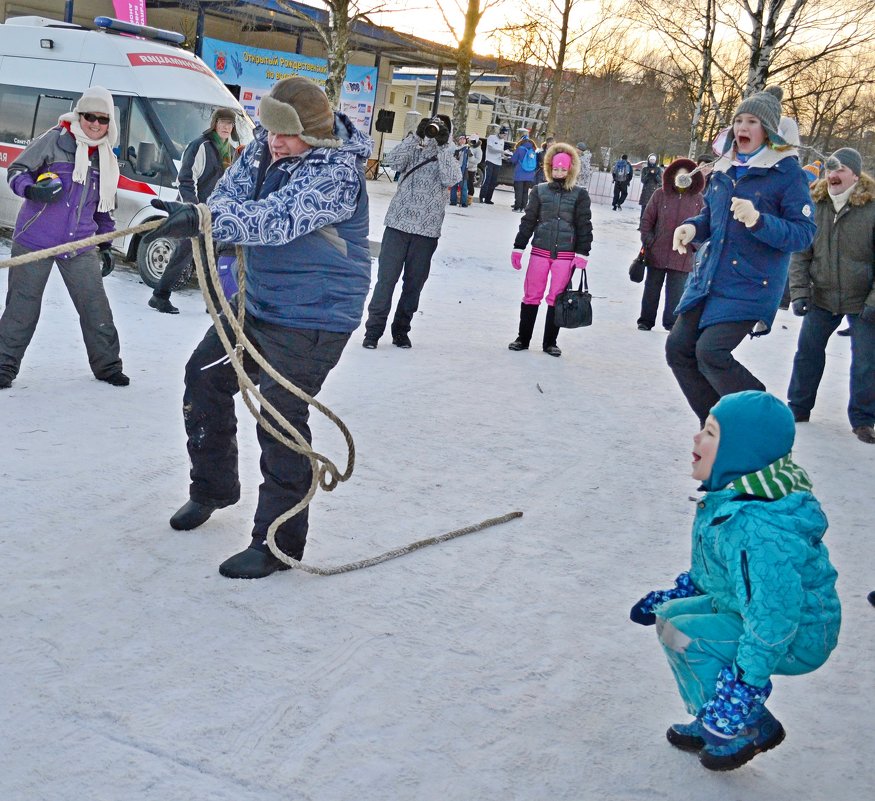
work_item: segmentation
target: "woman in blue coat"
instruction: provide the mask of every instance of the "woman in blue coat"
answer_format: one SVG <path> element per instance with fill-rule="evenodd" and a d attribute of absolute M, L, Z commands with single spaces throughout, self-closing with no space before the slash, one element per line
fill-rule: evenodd
<path fill-rule="evenodd" d="M 673 247 L 682 254 L 691 242 L 706 243 L 697 257 L 697 263 L 676 311 L 679 316 L 666 342 L 666 358 L 691 408 L 703 424 L 711 407 L 724 395 L 745 390 L 765 390 L 764 385 L 731 355 L 746 336 L 767 335 L 777 312 L 787 278 L 791 253 L 809 248 L 816 232 L 807 180 L 796 158 L 796 151 L 777 133 L 781 118 L 780 87 L 770 87 L 741 101 L 726 137 L 723 156 L 715 163 L 702 212 L 675 229 Z"/>
<path fill-rule="evenodd" d="M 644 625 L 654 624 L 688 712 L 696 717 L 691 723 L 672 725 L 667 732 L 668 741 L 679 748 L 698 752 L 703 766 L 713 770 L 734 769 L 784 740 L 784 728 L 764 706 L 772 690 L 771 675 L 798 675 L 814 671 L 826 661 L 837 642 L 841 612 L 835 585 L 837 575 L 822 540 L 828 524 L 805 472 L 790 459 L 796 428 L 791 410 L 768 392 L 746 391 L 725 396 L 714 406 L 701 432 L 694 439 L 692 474 L 707 492 L 698 503 L 692 531 L 691 569 L 677 577 L 674 589 L 652 591 L 632 608 L 630 619 Z"/>

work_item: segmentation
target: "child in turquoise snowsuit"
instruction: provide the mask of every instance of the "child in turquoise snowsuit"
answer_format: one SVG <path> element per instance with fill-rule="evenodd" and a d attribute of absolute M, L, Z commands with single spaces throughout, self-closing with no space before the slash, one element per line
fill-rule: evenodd
<path fill-rule="evenodd" d="M 796 433 L 793 416 L 787 405 L 766 392 L 746 391 L 724 396 L 712 409 L 701 432 L 694 438 L 693 477 L 702 481 L 706 493 L 699 502 L 692 530 L 691 570 L 678 576 L 674 589 L 650 592 L 632 608 L 630 619 L 644 625 L 654 624 L 688 711 L 697 717 L 689 724 L 675 724 L 666 731 L 669 742 L 685 750 L 698 751 L 701 763 L 710 770 L 732 770 L 783 741 L 784 729 L 764 705 L 772 689 L 771 676 L 804 674 L 820 667 L 835 647 L 840 626 L 840 604 L 834 587 L 837 575 L 822 539 L 828 524 L 805 471 L 793 464 L 790 453 Z"/>

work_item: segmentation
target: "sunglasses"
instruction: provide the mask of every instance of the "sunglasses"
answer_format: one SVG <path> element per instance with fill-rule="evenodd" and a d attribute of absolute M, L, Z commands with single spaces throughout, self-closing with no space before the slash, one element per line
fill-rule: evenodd
<path fill-rule="evenodd" d="M 110 121 L 110 116 L 98 115 L 91 113 L 81 113 L 80 116 L 88 122 L 92 123 L 96 122 L 102 125 L 108 125 Z"/>

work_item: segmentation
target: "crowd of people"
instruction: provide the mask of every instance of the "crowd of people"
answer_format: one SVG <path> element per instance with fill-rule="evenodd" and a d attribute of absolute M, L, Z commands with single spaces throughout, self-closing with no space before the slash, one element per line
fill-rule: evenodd
<path fill-rule="evenodd" d="M 692 722 L 672 725 L 666 736 L 674 746 L 697 752 L 705 768 L 732 769 L 782 742 L 785 730 L 766 707 L 773 675 L 799 675 L 819 668 L 836 645 L 840 621 L 835 572 L 822 539 L 827 526 L 806 474 L 790 457 L 797 425 L 810 419 L 824 366 L 826 342 L 845 317 L 850 321 L 852 355 L 849 421 L 859 441 L 875 444 L 875 184 L 856 149 L 840 148 L 826 160 L 811 186 L 781 117 L 781 90 L 771 88 L 744 98 L 715 147 L 716 159 L 675 159 L 663 169 L 654 153 L 643 164 L 640 229 L 648 269 L 637 327 L 647 332 L 655 326 L 662 288 L 666 361 L 698 422 L 692 474 L 705 492 L 693 524 L 691 564 L 670 589 L 652 591 L 631 608 L 632 621 L 655 626 Z M 180 202 L 153 201 L 168 217 L 153 235 L 179 240 L 178 257 L 148 303 L 159 311 L 174 313 L 169 292 L 201 224 L 195 202 L 209 205 L 215 241 L 242 247 L 246 259 L 245 333 L 271 365 L 310 396 L 316 395 L 362 320 L 371 280 L 365 165 L 373 144 L 305 77 L 281 79 L 260 101 L 260 130 L 239 154 L 231 144 L 234 111 L 218 109 L 204 134 L 186 149 L 180 174 Z M 593 239 L 590 196 L 591 154 L 584 141 L 573 145 L 548 138 L 540 147 L 525 130 L 511 149 L 503 126 L 485 142 L 485 173 L 478 202 L 491 205 L 499 169 L 506 160 L 514 166 L 514 210 L 522 214 L 509 261 L 519 271 L 529 245 L 518 331 L 510 351 L 528 350 L 542 300 L 547 304 L 542 350 L 559 357 L 554 303 L 577 269 L 585 270 Z M 449 204 L 467 207 L 479 158 L 479 142 L 453 133 L 450 119 L 441 115 L 421 121 L 385 158 L 399 176 L 389 207 L 361 345 L 373 351 L 386 330 L 397 282 L 403 282 L 390 327 L 393 345 L 405 350 Z M 13 236 L 13 256 L 113 230 L 112 210 L 119 167 L 112 149 L 117 135 L 112 96 L 95 86 L 49 132 L 29 145 L 8 170 L 11 189 L 25 199 Z M 191 466 L 188 499 L 169 520 L 173 529 L 192 530 L 240 499 L 234 400 L 239 384 L 212 325 L 187 362 L 182 411 Z M 78 249 L 10 272 L 6 305 L 0 321 L 0 389 L 12 384 L 38 320 L 43 289 L 55 262 L 77 309 L 92 371 L 99 380 L 125 387 L 118 338 L 100 275 L 113 267 L 108 247 Z M 222 576 L 258 579 L 289 567 L 269 550 L 266 539 L 269 524 L 304 498 L 312 481 L 310 462 L 258 427 L 262 478 L 249 544 L 220 565 Z M 792 311 L 803 318 L 786 405 L 732 355 L 743 339 L 770 333 L 789 275 Z M 286 392 L 249 356 L 244 368 L 272 408 L 309 443 L 308 403 Z M 302 559 L 309 527 L 306 508 L 280 526 L 275 544 L 292 559 Z M 622 209 L 634 171 L 625 154 L 612 166 L 612 209 Z"/>

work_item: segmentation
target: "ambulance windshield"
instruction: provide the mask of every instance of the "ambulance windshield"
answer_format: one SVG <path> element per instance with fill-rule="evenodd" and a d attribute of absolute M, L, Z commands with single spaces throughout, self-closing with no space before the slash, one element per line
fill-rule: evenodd
<path fill-rule="evenodd" d="M 152 98 L 150 102 L 154 111 L 167 133 L 176 152 L 170 154 L 175 159 L 179 159 L 186 146 L 209 128 L 210 119 L 216 105 L 177 100 Z M 244 116 L 238 116 L 235 126 L 239 144 L 248 144 L 252 138 L 252 125 L 248 118 Z"/>

